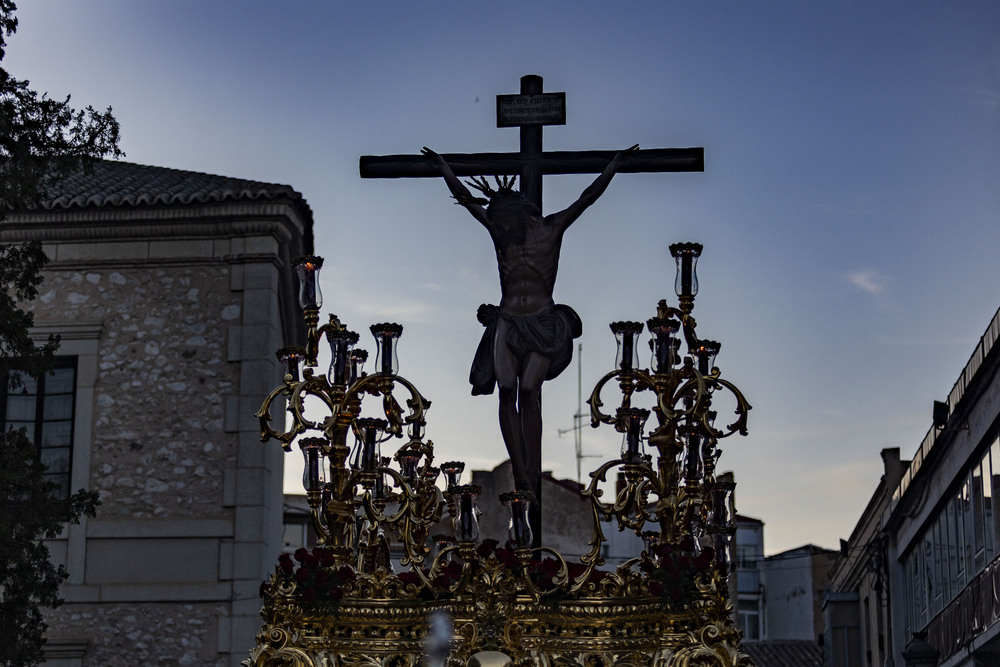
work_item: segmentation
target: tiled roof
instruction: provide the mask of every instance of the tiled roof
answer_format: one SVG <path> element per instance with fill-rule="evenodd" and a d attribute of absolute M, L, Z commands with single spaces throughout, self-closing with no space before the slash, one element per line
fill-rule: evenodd
<path fill-rule="evenodd" d="M 149 205 L 190 204 L 246 200 L 288 199 L 299 202 L 310 221 L 312 216 L 301 194 L 289 186 L 160 167 L 147 166 L 118 161 L 100 160 L 85 169 L 49 184 L 47 196 L 40 206 L 47 210 L 95 207 L 119 207 Z"/>
<path fill-rule="evenodd" d="M 744 641 L 741 648 L 753 661 L 757 667 L 823 667 L 824 663 L 822 649 L 817 642 L 809 640 L 777 640 L 773 641 L 750 642 Z"/>

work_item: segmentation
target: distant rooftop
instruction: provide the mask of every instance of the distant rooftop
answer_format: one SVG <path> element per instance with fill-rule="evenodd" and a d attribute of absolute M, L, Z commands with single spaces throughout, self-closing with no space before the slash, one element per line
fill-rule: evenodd
<path fill-rule="evenodd" d="M 768 561 L 777 560 L 781 560 L 811 555 L 822 554 L 830 555 L 838 553 L 838 551 L 825 548 L 812 544 L 808 544 L 791 549 L 767 557 L 764 559 Z"/>
<path fill-rule="evenodd" d="M 740 648 L 760 667 L 823 667 L 824 663 L 822 648 L 814 640 L 778 640 L 757 642 L 743 641 Z"/>

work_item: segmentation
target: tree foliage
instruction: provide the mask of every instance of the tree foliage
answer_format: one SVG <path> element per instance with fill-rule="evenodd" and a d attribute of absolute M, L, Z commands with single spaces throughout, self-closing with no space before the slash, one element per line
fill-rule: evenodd
<path fill-rule="evenodd" d="M 83 515 L 93 516 L 99 500 L 96 493 L 80 490 L 66 502 L 56 499 L 57 485 L 43 480 L 44 466 L 37 460 L 35 444 L 29 441 L 22 430 L 0 433 L 0 562 L 0 667 L 36 666 L 41 660 L 45 628 L 41 608 L 60 605 L 59 587 L 68 575 L 63 566 L 53 567 L 44 540 L 59 536 L 66 522 L 78 523 Z M 34 208 L 45 198 L 48 186 L 55 180 L 83 167 L 90 161 L 106 156 L 119 157 L 119 126 L 109 108 L 101 113 L 90 107 L 80 110 L 71 107 L 68 95 L 62 102 L 32 90 L 28 81 L 12 78 L 2 66 L 7 40 L 18 28 L 13 0 L 0 0 L 0 223 L 10 212 Z M 37 378 L 50 369 L 58 341 L 51 337 L 45 344 L 36 345 L 28 334 L 34 318 L 28 306 L 36 296 L 46 258 L 38 241 L 0 245 L 0 381 L 17 383 L 19 371 Z"/>
<path fill-rule="evenodd" d="M 56 499 L 57 484 L 43 480 L 45 466 L 36 460 L 34 443 L 26 438 L 23 429 L 0 434 L 0 454 L 4 463 L 0 470 L 0 598 L 0 665 L 18 667 L 38 664 L 42 657 L 44 623 L 41 607 L 57 607 L 62 601 L 59 595 L 59 586 L 68 576 L 65 566 L 52 566 L 48 548 L 42 540 L 55 538 L 59 535 L 66 521 L 77 525 L 83 515 L 94 516 L 99 501 L 96 492 L 81 490 L 71 496 L 68 505 Z"/>

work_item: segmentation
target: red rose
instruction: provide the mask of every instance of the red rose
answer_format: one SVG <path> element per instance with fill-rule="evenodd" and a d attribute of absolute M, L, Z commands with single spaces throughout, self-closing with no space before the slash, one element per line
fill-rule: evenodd
<path fill-rule="evenodd" d="M 504 548 L 497 548 L 495 554 L 503 565 L 509 568 L 515 567 L 518 563 L 518 558 L 512 550 Z"/>
<path fill-rule="evenodd" d="M 489 538 L 491 539 L 484 539 L 478 547 L 477 546 L 476 553 L 483 558 L 488 558 L 490 554 L 493 554 L 499 545 L 499 541 Z"/>
<path fill-rule="evenodd" d="M 330 567 L 334 564 L 335 560 L 332 554 L 328 551 L 324 549 L 318 549 L 314 551 L 314 555 L 319 559 L 322 566 L 325 567 Z M 315 552 L 319 551 L 319 553 Z"/>
<path fill-rule="evenodd" d="M 405 585 L 414 584 L 418 584 L 420 581 L 419 575 L 413 571 L 407 571 L 401 573 L 396 576 L 399 581 Z"/>
<path fill-rule="evenodd" d="M 654 580 L 648 581 L 648 589 L 650 594 L 656 596 L 663 596 L 663 588 L 661 584 Z"/>
<path fill-rule="evenodd" d="M 316 591 L 312 589 L 307 589 L 302 591 L 301 595 L 304 602 L 312 604 L 316 601 L 317 595 Z"/>
<path fill-rule="evenodd" d="M 311 576 L 311 572 L 304 568 L 300 568 L 295 571 L 295 578 L 299 583 L 309 580 Z"/>
<path fill-rule="evenodd" d="M 278 558 L 278 563 L 279 567 L 284 573 L 289 574 L 294 570 L 294 562 L 289 554 L 283 554 Z"/>
<path fill-rule="evenodd" d="M 351 583 L 355 581 L 356 575 L 353 569 L 347 565 L 342 565 L 337 572 L 337 577 L 341 583 Z"/>
<path fill-rule="evenodd" d="M 682 555 L 677 558 L 676 564 L 678 569 L 685 571 L 690 570 L 692 565 L 692 560 L 690 556 L 686 555 Z"/>
<path fill-rule="evenodd" d="M 679 546 L 682 551 L 692 551 L 694 547 L 693 539 L 689 535 L 680 542 Z"/>
<path fill-rule="evenodd" d="M 327 571 L 324 570 L 320 570 L 316 572 L 313 580 L 315 585 L 322 586 L 328 583 L 329 579 L 329 575 Z"/>
<path fill-rule="evenodd" d="M 457 579 L 462 575 L 463 565 L 457 561 L 452 560 L 447 563 L 443 569 L 442 572 L 452 579 Z"/>
<path fill-rule="evenodd" d="M 609 577 L 609 572 L 597 569 L 594 569 L 591 573 L 589 580 L 591 583 L 598 584 L 604 580 L 608 575 Z"/>
<path fill-rule="evenodd" d="M 670 555 L 673 550 L 670 544 L 666 543 L 658 543 L 651 548 L 654 554 L 662 558 Z"/>
<path fill-rule="evenodd" d="M 299 548 L 294 552 L 294 556 L 295 560 L 302 563 L 309 554 L 309 552 L 304 548 Z"/>
<path fill-rule="evenodd" d="M 332 587 L 329 592 L 330 598 L 335 601 L 342 599 L 344 593 L 342 588 L 338 587 Z"/>
<path fill-rule="evenodd" d="M 581 563 L 568 563 L 568 574 L 570 579 L 574 580 L 582 576 L 586 572 L 587 566 Z"/>
<path fill-rule="evenodd" d="M 263 598 L 270 592 L 271 588 L 270 584 L 265 581 L 261 583 L 259 590 L 259 596 Z"/>

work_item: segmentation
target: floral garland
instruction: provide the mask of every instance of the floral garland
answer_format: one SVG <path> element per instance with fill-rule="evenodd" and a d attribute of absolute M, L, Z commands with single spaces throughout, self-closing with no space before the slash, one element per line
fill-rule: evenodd
<path fill-rule="evenodd" d="M 639 567 L 647 576 L 647 587 L 650 594 L 664 598 L 667 602 L 686 603 L 694 590 L 694 582 L 697 577 L 711 569 L 716 554 L 712 547 L 703 547 L 700 551 L 696 551 L 694 541 L 688 536 L 676 544 L 660 543 L 653 544 L 643 555 Z"/>
<path fill-rule="evenodd" d="M 356 580 L 356 573 L 350 566 L 344 565 L 334 570 L 335 559 L 329 551 L 322 547 L 315 547 L 310 551 L 302 547 L 291 555 L 284 553 L 279 556 L 278 563 L 279 571 L 296 581 L 296 590 L 302 602 L 308 604 L 317 604 L 322 606 L 335 605 L 342 599 L 345 587 Z M 264 582 L 261 587 L 261 596 L 266 595 L 270 590 L 270 584 Z"/>

